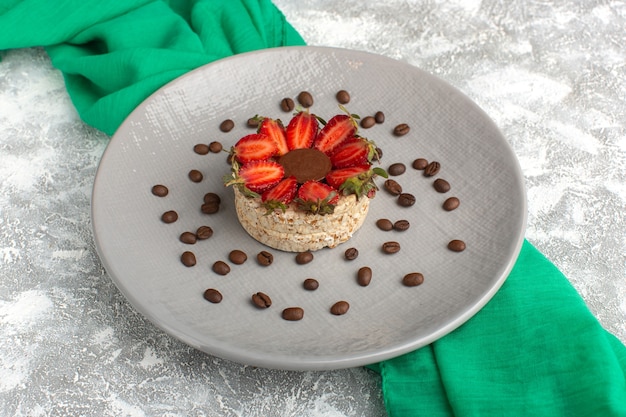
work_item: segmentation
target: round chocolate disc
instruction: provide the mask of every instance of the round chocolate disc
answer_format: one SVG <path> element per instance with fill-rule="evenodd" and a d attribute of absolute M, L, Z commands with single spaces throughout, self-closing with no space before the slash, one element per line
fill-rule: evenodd
<path fill-rule="evenodd" d="M 294 176 L 298 183 L 303 183 L 309 180 L 313 180 L 317 181 L 323 179 L 332 167 L 330 159 L 327 155 L 320 151 L 315 149 L 304 148 L 302 149 L 295 149 L 290 151 L 281 157 L 278 162 L 282 165 L 285 171 L 285 177 Z"/>

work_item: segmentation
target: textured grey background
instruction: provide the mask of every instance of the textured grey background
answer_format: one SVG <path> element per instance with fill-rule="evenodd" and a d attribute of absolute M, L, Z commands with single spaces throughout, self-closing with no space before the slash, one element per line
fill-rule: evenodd
<path fill-rule="evenodd" d="M 326 372 L 285 372 L 246 367 L 202 354 L 169 337 L 133 311 L 108 278 L 93 248 L 89 215 L 91 189 L 98 161 L 109 139 L 81 122 L 68 99 L 61 76 L 41 49 L 2 52 L 0 67 L 0 416 L 8 416 L 369 416 L 385 416 L 377 375 L 361 368 Z M 603 325 L 626 343 L 626 37 L 626 2 L 562 0 L 552 2 L 459 0 L 389 1 L 372 4 L 357 1 L 277 0 L 276 4 L 310 44 L 365 50 L 405 61 L 441 77 L 471 97 L 496 121 L 519 157 L 527 183 L 529 206 L 528 238 L 565 273 Z"/>

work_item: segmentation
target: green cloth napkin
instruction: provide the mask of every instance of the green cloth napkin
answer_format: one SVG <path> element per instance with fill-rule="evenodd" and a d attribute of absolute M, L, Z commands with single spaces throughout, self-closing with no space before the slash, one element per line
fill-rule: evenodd
<path fill-rule="evenodd" d="M 385 403 L 390 417 L 437 416 L 626 416 L 626 347 L 602 328 L 564 276 L 529 243 L 525 242 L 516 265 L 502 288 L 484 309 L 457 330 L 428 346 L 402 356 L 369 366 L 381 374 Z M 269 0 L 127 0 L 123 1 L 81 0 L 6 0 L 0 6 L 0 49 L 45 46 L 54 65 L 63 72 L 68 91 L 80 115 L 86 122 L 111 135 L 130 112 L 160 86 L 194 68 L 223 57 L 257 49 L 305 43 Z"/>

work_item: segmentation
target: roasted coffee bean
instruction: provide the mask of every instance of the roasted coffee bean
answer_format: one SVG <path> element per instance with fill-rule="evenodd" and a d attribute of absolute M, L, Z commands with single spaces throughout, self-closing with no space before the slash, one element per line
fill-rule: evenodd
<path fill-rule="evenodd" d="M 314 103 L 314 100 L 312 94 L 307 91 L 303 91 L 298 94 L 297 98 L 298 102 L 304 107 L 307 108 L 311 107 Z"/>
<path fill-rule="evenodd" d="M 403 193 L 398 196 L 398 203 L 400 206 L 407 207 L 413 206 L 415 204 L 416 200 L 415 196 L 409 193 Z"/>
<path fill-rule="evenodd" d="M 349 303 L 346 301 L 339 301 L 334 304 L 333 305 L 330 310 L 331 314 L 336 315 L 343 315 L 347 313 L 350 307 Z"/>
<path fill-rule="evenodd" d="M 257 256 L 257 260 L 260 265 L 264 266 L 268 266 L 272 264 L 273 262 L 273 255 L 269 252 L 265 251 L 261 251 Z"/>
<path fill-rule="evenodd" d="M 295 108 L 295 104 L 293 100 L 290 98 L 285 98 L 281 101 L 280 105 L 281 109 L 285 112 L 290 112 Z"/>
<path fill-rule="evenodd" d="M 218 141 L 212 141 L 209 145 L 209 151 L 213 153 L 218 153 L 222 151 L 223 147 L 223 145 Z"/>
<path fill-rule="evenodd" d="M 221 199 L 219 195 L 215 193 L 211 192 L 209 192 L 204 195 L 203 199 L 204 203 L 208 204 L 210 203 L 214 203 L 219 205 L 221 203 Z"/>
<path fill-rule="evenodd" d="M 151 190 L 152 194 L 159 197 L 164 197 L 168 195 L 169 191 L 167 187 L 163 185 L 159 184 L 158 185 L 154 185 Z"/>
<path fill-rule="evenodd" d="M 449 183 L 446 180 L 439 178 L 434 181 L 433 186 L 437 192 L 441 193 L 445 193 L 449 191 L 450 191 L 451 187 Z"/>
<path fill-rule="evenodd" d="M 311 278 L 306 278 L 303 283 L 303 287 L 307 290 L 312 291 L 316 290 L 319 286 L 319 282 L 315 279 Z"/>
<path fill-rule="evenodd" d="M 178 215 L 176 211 L 172 210 L 165 212 L 161 215 L 161 220 L 165 223 L 173 223 L 177 221 L 178 219 Z"/>
<path fill-rule="evenodd" d="M 382 247 L 382 251 L 386 254 L 394 254 L 400 251 L 400 244 L 394 241 L 390 241 L 388 242 L 383 243 Z"/>
<path fill-rule="evenodd" d="M 404 174 L 406 170 L 406 166 L 402 163 L 394 163 L 389 166 L 387 171 L 389 175 L 396 176 Z"/>
<path fill-rule="evenodd" d="M 349 93 L 345 90 L 341 90 L 337 92 L 336 97 L 337 101 L 341 104 L 345 104 L 349 103 L 351 98 Z"/>
<path fill-rule="evenodd" d="M 201 205 L 201 209 L 202 213 L 207 214 L 213 214 L 218 212 L 219 210 L 219 204 L 215 203 L 206 203 Z"/>
<path fill-rule="evenodd" d="M 304 311 L 302 308 L 298 307 L 288 307 L 282 311 L 282 317 L 284 320 L 291 321 L 298 321 L 302 319 L 304 315 Z"/>
<path fill-rule="evenodd" d="M 429 164 L 427 160 L 423 158 L 418 158 L 414 160 L 412 164 L 412 167 L 417 170 L 424 170 L 428 165 Z"/>
<path fill-rule="evenodd" d="M 385 231 L 389 231 L 393 229 L 393 223 L 388 219 L 383 219 L 385 218 L 377 220 L 376 224 L 379 229 Z"/>
<path fill-rule="evenodd" d="M 357 282 L 359 285 L 364 287 L 369 285 L 371 281 L 372 277 L 372 271 L 370 267 L 364 266 L 359 269 L 357 275 Z"/>
<path fill-rule="evenodd" d="M 377 124 L 381 124 L 384 123 L 385 119 L 385 116 L 383 112 L 381 111 L 377 111 L 374 116 L 375 121 Z"/>
<path fill-rule="evenodd" d="M 446 199 L 443 204 L 443 209 L 447 211 L 451 211 L 454 210 L 459 207 L 460 203 L 460 200 L 456 197 L 451 197 L 447 199 Z"/>
<path fill-rule="evenodd" d="M 260 123 L 258 118 L 254 117 L 253 118 L 249 118 L 247 121 L 247 126 L 251 128 L 256 128 L 258 127 Z"/>
<path fill-rule="evenodd" d="M 200 155 L 205 155 L 209 153 L 210 151 L 210 149 L 208 145 L 204 144 L 196 144 L 193 149 L 195 153 L 196 153 Z"/>
<path fill-rule="evenodd" d="M 451 240 L 448 244 L 448 249 L 455 252 L 461 252 L 465 250 L 466 246 L 465 242 L 461 240 L 455 239 L 456 240 Z"/>
<path fill-rule="evenodd" d="M 203 295 L 204 299 L 212 303 L 219 303 L 223 300 L 222 294 L 216 289 L 210 288 L 206 290 L 205 290 Z"/>
<path fill-rule="evenodd" d="M 247 261 L 247 256 L 245 252 L 241 251 L 242 250 L 235 249 L 230 252 L 228 257 L 231 262 L 237 265 L 240 265 Z"/>
<path fill-rule="evenodd" d="M 219 129 L 223 132 L 230 132 L 234 127 L 234 121 L 230 119 L 225 119 L 227 120 L 222 121 L 219 127 Z"/>
<path fill-rule="evenodd" d="M 381 148 L 377 147 L 375 149 L 375 153 L 374 160 L 381 160 L 383 156 L 383 152 Z"/>
<path fill-rule="evenodd" d="M 387 179 L 384 183 L 384 189 L 392 195 L 397 196 L 401 194 L 402 192 L 402 186 L 396 181 L 392 179 Z"/>
<path fill-rule="evenodd" d="M 191 181 L 197 183 L 201 182 L 203 179 L 203 174 L 199 170 L 193 169 L 189 171 L 188 176 Z"/>
<path fill-rule="evenodd" d="M 194 253 L 189 251 L 186 251 L 182 253 L 181 257 L 181 261 L 185 266 L 190 267 L 196 265 L 196 258 Z"/>
<path fill-rule="evenodd" d="M 211 227 L 207 226 L 201 226 L 196 230 L 196 235 L 197 239 L 202 240 L 208 239 L 208 238 L 212 237 L 213 233 L 213 231 Z"/>
<path fill-rule="evenodd" d="M 376 122 L 373 116 L 367 116 L 363 118 L 360 123 L 361 127 L 365 129 L 368 129 L 372 127 L 376 124 Z"/>
<path fill-rule="evenodd" d="M 272 302 L 270 297 L 266 294 L 262 292 L 258 292 L 254 294 L 253 294 L 251 298 L 254 305 L 262 309 L 268 308 L 271 306 Z"/>
<path fill-rule="evenodd" d="M 191 232 L 184 232 L 180 235 L 179 240 L 182 242 L 186 244 L 195 244 L 197 240 L 197 238 L 195 234 Z"/>
<path fill-rule="evenodd" d="M 295 258 L 296 262 L 296 263 L 301 265 L 306 264 L 312 261 L 314 257 L 313 253 L 309 251 L 304 251 L 306 252 L 301 252 L 297 254 Z"/>
<path fill-rule="evenodd" d="M 440 170 L 440 163 L 436 161 L 431 161 L 424 170 L 424 176 L 429 177 L 436 175 Z"/>
<path fill-rule="evenodd" d="M 414 273 L 410 273 L 404 276 L 402 280 L 403 285 L 410 287 L 418 286 L 422 284 L 424 280 L 423 274 L 416 272 Z"/>
<path fill-rule="evenodd" d="M 345 259 L 348 260 L 353 260 L 357 258 L 359 253 L 357 249 L 353 247 L 349 248 L 344 252 Z"/>
<path fill-rule="evenodd" d="M 226 262 L 219 260 L 221 261 L 216 261 L 212 266 L 212 270 L 216 273 L 220 275 L 227 275 L 230 271 L 230 267 Z"/>
<path fill-rule="evenodd" d="M 393 225 L 393 229 L 397 231 L 405 231 L 409 229 L 410 225 L 410 224 L 408 220 L 397 220 Z"/>
<path fill-rule="evenodd" d="M 393 129 L 393 134 L 396 136 L 403 136 L 409 133 L 410 129 L 409 125 L 405 123 L 402 123 L 398 125 Z"/>

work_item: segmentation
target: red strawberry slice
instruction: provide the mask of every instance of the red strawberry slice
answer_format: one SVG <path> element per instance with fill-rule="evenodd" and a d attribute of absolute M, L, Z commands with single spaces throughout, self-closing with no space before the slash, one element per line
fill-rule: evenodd
<path fill-rule="evenodd" d="M 244 136 L 234 145 L 232 152 L 236 159 L 243 164 L 257 160 L 265 160 L 274 155 L 277 151 L 277 146 L 273 140 L 266 135 L 257 133 Z"/>
<path fill-rule="evenodd" d="M 331 187 L 326 184 L 311 180 L 301 185 L 298 191 L 298 198 L 305 202 L 318 203 L 328 199 L 327 204 L 336 204 L 339 198 L 339 194 Z"/>
<path fill-rule="evenodd" d="M 286 129 L 287 144 L 289 149 L 290 150 L 306 148 L 310 148 L 313 143 L 318 132 L 318 121 L 315 115 L 305 112 L 301 112 L 292 118 Z"/>
<path fill-rule="evenodd" d="M 242 166 L 239 170 L 238 177 L 249 190 L 258 193 L 260 193 L 279 183 L 282 179 L 284 175 L 284 170 L 282 166 L 276 162 L 272 161 L 252 161 Z"/>
<path fill-rule="evenodd" d="M 333 168 L 341 168 L 359 165 L 369 163 L 369 158 L 371 151 L 371 145 L 364 139 L 354 137 L 346 140 L 334 151 L 330 157 Z"/>
<path fill-rule="evenodd" d="M 353 117 L 343 114 L 333 116 L 324 127 L 320 131 L 313 145 L 317 149 L 328 155 L 329 154 L 346 139 L 354 135 L 356 131 L 356 127 Z"/>
<path fill-rule="evenodd" d="M 276 203 L 289 204 L 293 200 L 295 196 L 297 191 L 297 187 L 298 183 L 295 177 L 291 176 L 282 180 L 275 186 L 267 190 L 262 194 L 261 198 L 263 202 L 272 202 Z"/>
<path fill-rule="evenodd" d="M 371 167 L 369 164 L 360 165 L 351 167 L 337 169 L 330 172 L 326 175 L 326 181 L 330 187 L 339 190 L 342 185 L 347 180 L 358 176 L 369 171 Z"/>
<path fill-rule="evenodd" d="M 277 147 L 277 155 L 281 156 L 287 153 L 289 149 L 287 145 L 287 141 L 285 129 L 281 121 L 269 118 L 264 118 L 261 122 L 258 131 L 258 133 L 266 135 L 270 138 L 276 143 Z"/>

